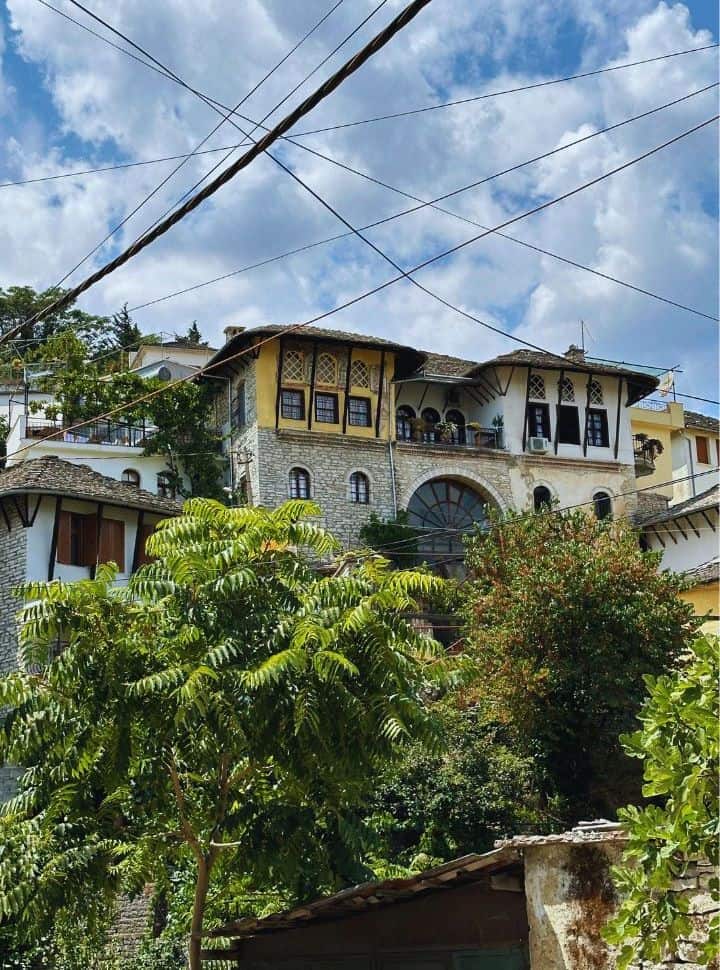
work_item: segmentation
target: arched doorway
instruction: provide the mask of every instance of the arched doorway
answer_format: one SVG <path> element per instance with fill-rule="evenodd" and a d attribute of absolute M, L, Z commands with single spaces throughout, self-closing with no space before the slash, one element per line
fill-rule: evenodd
<path fill-rule="evenodd" d="M 474 486 L 462 481 L 449 478 L 436 478 L 423 483 L 412 495 L 407 506 L 408 524 L 419 531 L 418 551 L 422 559 L 431 564 L 435 563 L 440 571 L 446 574 L 457 573 L 452 564 L 461 563 L 464 557 L 464 536 L 487 523 L 490 500 Z"/>

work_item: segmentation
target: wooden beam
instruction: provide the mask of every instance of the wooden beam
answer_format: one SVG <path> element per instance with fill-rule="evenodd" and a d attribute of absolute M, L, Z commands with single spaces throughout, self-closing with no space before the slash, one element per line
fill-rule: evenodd
<path fill-rule="evenodd" d="M 33 526 L 37 516 L 43 496 L 42 495 L 38 495 L 36 504 L 31 516 L 29 516 L 28 524 L 29 528 Z"/>
<path fill-rule="evenodd" d="M 623 380 L 621 377 L 618 382 L 617 408 L 616 417 L 616 423 L 614 449 L 614 459 L 617 461 L 619 450 L 620 419 L 622 404 L 622 398 Z"/>
<path fill-rule="evenodd" d="M 418 407 L 418 411 L 417 416 L 421 418 L 421 412 L 422 406 L 430 386 L 429 382 L 426 382 Z"/>
<path fill-rule="evenodd" d="M 133 548 L 133 554 L 131 568 L 131 573 L 135 573 L 138 568 L 141 551 L 141 537 L 144 524 L 145 510 L 139 510 L 137 518 L 135 538 Z"/>
<path fill-rule="evenodd" d="M 650 530 L 647 530 L 652 532 L 658 540 L 663 549 L 667 547 L 665 543 L 660 536 L 658 532 L 654 529 Z"/>
<path fill-rule="evenodd" d="M 281 394 L 281 390 L 283 371 L 285 343 L 282 337 L 279 338 L 279 349 L 276 379 L 277 384 L 276 391 L 275 414 L 275 430 L 278 430 L 279 425 Z"/>
<path fill-rule="evenodd" d="M 717 529 L 707 514 L 704 510 L 701 510 L 701 514 L 714 533 Z"/>
<path fill-rule="evenodd" d="M 680 525 L 680 521 L 679 518 L 675 520 L 674 520 L 677 527 L 680 532 L 683 536 L 686 541 L 688 537 L 688 536 L 686 532 L 684 531 Z"/>
<path fill-rule="evenodd" d="M 345 434 L 347 429 L 348 403 L 351 384 L 351 374 L 352 352 L 353 348 L 352 345 L 348 345 L 344 397 L 342 424 L 342 433 Z"/>
<path fill-rule="evenodd" d="M 669 535 L 675 545 L 679 544 L 678 543 L 672 531 L 668 526 L 667 523 L 663 522 L 665 533 Z"/>
<path fill-rule="evenodd" d="M 313 348 L 313 354 L 311 368 L 309 395 L 309 403 L 307 419 L 307 427 L 309 431 L 312 428 L 314 401 L 316 368 L 318 344 L 314 341 Z"/>
<path fill-rule="evenodd" d="M 48 581 L 52 581 L 54 577 L 55 562 L 57 553 L 57 548 L 60 520 L 62 508 L 62 496 L 58 495 L 55 500 L 54 516 L 48 564 L 47 577 Z"/>
<path fill-rule="evenodd" d="M 585 425 L 583 441 L 583 454 L 585 458 L 587 456 L 588 436 L 588 427 L 589 421 L 588 414 L 590 407 L 590 400 L 592 381 L 592 373 L 589 373 L 587 382 L 586 391 Z"/>
<path fill-rule="evenodd" d="M 497 370 L 495 366 L 491 368 L 493 375 L 495 384 L 495 388 L 498 394 L 502 397 L 502 388 L 501 384 Z"/>
<path fill-rule="evenodd" d="M 380 433 L 382 406 L 383 392 L 383 388 L 385 376 L 385 365 L 386 353 L 384 349 L 381 354 L 379 381 L 375 422 L 375 437 L 378 438 Z"/>
<path fill-rule="evenodd" d="M 22 525 L 25 529 L 28 525 L 28 498 L 27 494 L 23 494 L 22 498 L 24 499 L 24 509 L 18 500 L 18 496 L 14 495 L 12 496 L 14 504 Z"/>
<path fill-rule="evenodd" d="M 530 379 L 532 370 L 532 366 L 528 366 L 527 371 L 525 402 L 523 414 L 522 450 L 523 454 L 525 452 L 527 441 L 528 417 L 528 409 L 530 389 Z"/>
<path fill-rule="evenodd" d="M 682 516 L 695 533 L 698 538 L 701 538 L 700 533 L 694 524 L 690 516 Z"/>
<path fill-rule="evenodd" d="M 514 374 L 515 369 L 515 365 L 512 365 L 508 379 L 504 389 L 501 392 L 501 396 L 504 397 L 507 395 L 509 388 L 511 382 Z"/>
<path fill-rule="evenodd" d="M 561 369 L 558 381 L 558 394 L 556 410 L 555 430 L 554 437 L 554 452 L 556 456 L 558 454 L 559 438 L 559 409 L 562 403 L 562 391 L 564 376 L 564 369 Z"/>
<path fill-rule="evenodd" d="M 5 505 L 4 501 L 0 501 L 0 510 L 2 513 L 8 532 L 11 532 L 11 524 Z"/>
<path fill-rule="evenodd" d="M 96 557 L 95 562 L 90 565 L 89 570 L 91 579 L 94 579 L 96 575 L 98 562 L 100 553 L 100 541 L 103 517 L 103 503 L 99 502 L 97 506 L 95 522 L 96 522 Z"/>

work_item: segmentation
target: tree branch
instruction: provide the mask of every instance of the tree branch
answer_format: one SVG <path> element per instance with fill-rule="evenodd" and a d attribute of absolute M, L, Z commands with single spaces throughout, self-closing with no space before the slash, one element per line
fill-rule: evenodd
<path fill-rule="evenodd" d="M 193 830 L 187 817 L 187 808 L 185 798 L 180 781 L 179 775 L 173 752 L 170 748 L 168 767 L 175 795 L 181 827 L 182 833 L 188 843 L 191 847 L 196 858 L 200 862 L 204 862 L 202 850 L 198 839 Z"/>

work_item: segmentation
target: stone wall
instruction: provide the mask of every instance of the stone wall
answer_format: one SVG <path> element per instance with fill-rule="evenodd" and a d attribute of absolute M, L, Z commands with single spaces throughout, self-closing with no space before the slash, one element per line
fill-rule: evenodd
<path fill-rule="evenodd" d="M 0 674 L 17 669 L 18 661 L 17 614 L 21 604 L 17 597 L 13 594 L 13 588 L 25 581 L 27 573 L 27 533 L 23 527 L 16 509 L 6 502 L 4 507 L 12 528 L 8 531 L 5 519 L 0 517 Z M 10 767 L 0 767 L 0 804 L 14 795 L 19 771 Z"/>
<path fill-rule="evenodd" d="M 500 508 L 506 510 L 514 506 L 510 477 L 510 469 L 513 459 L 504 452 L 490 450 L 482 451 L 455 446 L 435 444 L 429 445 L 413 442 L 399 442 L 394 445 L 395 464 L 398 489 L 398 506 L 405 509 L 413 494 L 424 482 L 437 477 L 452 477 L 474 485 Z"/>

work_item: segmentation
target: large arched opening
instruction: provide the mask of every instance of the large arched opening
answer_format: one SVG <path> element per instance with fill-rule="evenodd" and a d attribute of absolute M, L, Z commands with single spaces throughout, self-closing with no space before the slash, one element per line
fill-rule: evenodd
<path fill-rule="evenodd" d="M 445 575 L 456 575 L 464 557 L 464 537 L 487 524 L 489 509 L 497 504 L 477 486 L 466 481 L 447 477 L 437 477 L 424 482 L 413 492 L 407 505 L 408 524 L 418 531 L 418 551 L 421 558 Z"/>

